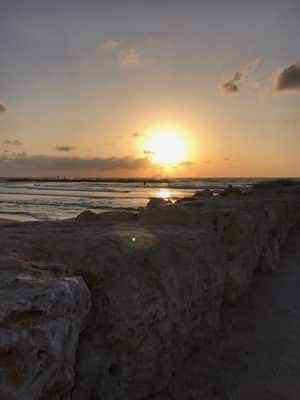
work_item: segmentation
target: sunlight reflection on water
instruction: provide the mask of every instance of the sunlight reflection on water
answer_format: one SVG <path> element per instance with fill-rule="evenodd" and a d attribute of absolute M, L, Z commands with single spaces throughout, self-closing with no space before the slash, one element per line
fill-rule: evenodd
<path fill-rule="evenodd" d="M 165 188 L 163 188 L 159 189 L 156 193 L 157 197 L 164 199 L 168 200 L 171 196 L 171 191 L 169 189 Z"/>

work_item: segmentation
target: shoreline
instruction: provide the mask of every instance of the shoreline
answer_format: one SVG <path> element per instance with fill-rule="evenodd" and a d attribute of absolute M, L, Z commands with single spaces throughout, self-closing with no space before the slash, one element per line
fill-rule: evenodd
<path fill-rule="evenodd" d="M 155 184 L 152 188 L 152 184 L 144 186 L 142 182 L 135 184 L 119 184 L 113 183 L 100 185 L 96 183 L 87 184 L 75 183 L 64 183 L 26 184 L 4 183 L 0 191 L 2 201 L 0 218 L 17 221 L 48 221 L 63 220 L 67 218 L 76 218 L 83 210 L 90 209 L 96 213 L 101 213 L 117 211 L 137 211 L 146 206 L 147 202 L 153 197 L 164 198 L 168 197 L 174 202 L 188 196 L 192 197 L 196 190 L 202 191 L 209 190 L 214 192 L 216 196 L 222 193 L 229 185 L 247 192 L 253 185 L 253 181 L 232 181 L 218 179 L 214 182 L 208 181 L 174 182 L 174 184 Z M 296 182 L 297 180 L 286 180 L 280 182 Z M 261 182 L 270 183 L 274 180 L 267 180 Z"/>

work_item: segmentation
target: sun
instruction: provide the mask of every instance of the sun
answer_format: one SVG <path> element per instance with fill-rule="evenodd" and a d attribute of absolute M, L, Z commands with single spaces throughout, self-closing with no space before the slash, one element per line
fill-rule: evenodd
<path fill-rule="evenodd" d="M 144 151 L 151 159 L 155 163 L 167 166 L 175 165 L 180 163 L 184 161 L 187 155 L 187 145 L 185 140 L 183 136 L 178 132 L 171 130 L 159 130 L 150 134 L 147 138 L 144 147 Z"/>

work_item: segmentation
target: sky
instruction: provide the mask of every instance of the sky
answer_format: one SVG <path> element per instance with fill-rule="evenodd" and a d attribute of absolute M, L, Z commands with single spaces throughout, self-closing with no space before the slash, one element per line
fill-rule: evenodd
<path fill-rule="evenodd" d="M 0 176 L 37 176 L 162 177 L 166 176 L 189 177 L 241 177 L 300 176 L 300 59 L 299 48 L 300 26 L 300 2 L 296 0 L 209 1 L 193 0 L 111 1 L 81 0 L 1 0 L 0 8 Z M 155 162 L 147 148 L 147 141 L 151 135 L 168 130 L 180 135 L 187 148 L 185 157 L 172 166 Z M 173 151 L 171 142 L 168 151 Z"/>

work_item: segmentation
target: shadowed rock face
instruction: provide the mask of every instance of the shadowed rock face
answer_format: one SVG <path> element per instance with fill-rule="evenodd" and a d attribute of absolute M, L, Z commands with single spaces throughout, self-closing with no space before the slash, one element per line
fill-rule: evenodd
<path fill-rule="evenodd" d="M 41 271 L 27 262 L 18 261 L 14 258 L 6 258 L 0 260 L 0 363 L 0 398 L 10 400 L 68 399 L 74 382 L 74 365 L 79 336 L 90 305 L 90 294 L 81 277 L 57 277 L 60 266 L 43 265 L 43 268 L 47 267 L 47 272 Z M 52 266 L 55 271 L 51 273 Z"/>
<path fill-rule="evenodd" d="M 3 257 L 15 256 L 39 267 L 48 279 L 60 281 L 59 272 L 59 266 L 51 269 L 51 265 L 64 265 L 64 274 L 68 276 L 81 275 L 91 292 L 92 306 L 86 328 L 81 335 L 77 353 L 75 385 L 72 390 L 72 399 L 130 400 L 141 400 L 164 390 L 175 372 L 179 370 L 182 362 L 194 345 L 205 350 L 215 331 L 219 326 L 221 305 L 224 300 L 234 304 L 248 288 L 255 269 L 274 270 L 278 261 L 280 248 L 285 241 L 290 230 L 300 218 L 298 193 L 293 186 L 290 191 L 275 196 L 268 190 L 255 191 L 249 195 L 200 198 L 189 202 L 147 208 L 133 219 L 121 218 L 122 222 L 107 224 L 108 216 L 103 216 L 96 224 L 94 216 L 72 222 L 38 223 L 7 226 L 0 231 Z M 64 393 L 70 392 L 72 380 L 64 378 L 69 385 Z M 73 314 L 75 319 L 82 321 L 82 314 Z M 44 291 L 48 286 L 52 289 L 52 284 L 45 281 Z M 63 358 L 69 365 L 69 358 L 63 353 Z M 50 393 L 46 384 L 42 393 Z M 64 312 L 68 318 L 67 307 Z"/>
<path fill-rule="evenodd" d="M 93 398 L 97 396 L 107 399 L 141 399 L 153 392 L 163 389 L 183 360 L 186 350 L 191 342 L 201 342 L 217 328 L 219 323 L 219 310 L 222 299 L 223 283 L 223 270 L 218 264 L 218 259 L 210 249 L 206 234 L 191 229 L 181 229 L 180 233 L 173 230 L 148 229 L 132 225 L 122 226 L 113 230 L 92 224 L 85 227 L 75 224 L 64 224 L 32 225 L 26 228 L 19 237 L 14 236 L 14 240 L 20 240 L 19 247 L 26 258 L 37 260 L 47 259 L 47 262 L 68 264 L 76 274 L 80 273 L 89 287 L 92 297 L 92 308 L 87 327 L 81 337 L 78 353 L 76 372 L 76 382 L 71 399 Z"/>

